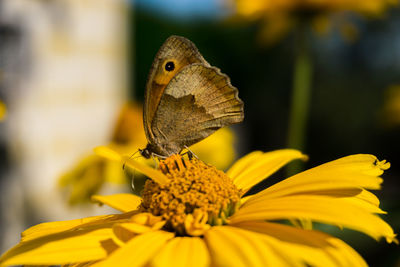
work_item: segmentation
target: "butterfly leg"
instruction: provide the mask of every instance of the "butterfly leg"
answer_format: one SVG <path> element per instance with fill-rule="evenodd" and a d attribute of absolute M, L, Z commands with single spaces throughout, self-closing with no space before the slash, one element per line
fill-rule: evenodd
<path fill-rule="evenodd" d="M 198 156 L 185 145 L 185 147 L 184 145 L 185 149 L 189 150 L 183 154 L 183 155 L 187 154 L 190 161 L 194 156 L 194 158 L 199 159 Z"/>
<path fill-rule="evenodd" d="M 156 168 L 157 170 L 158 166 L 158 161 L 156 159 L 157 156 L 153 154 L 152 153 L 151 157 L 153 161 L 155 169 Z"/>

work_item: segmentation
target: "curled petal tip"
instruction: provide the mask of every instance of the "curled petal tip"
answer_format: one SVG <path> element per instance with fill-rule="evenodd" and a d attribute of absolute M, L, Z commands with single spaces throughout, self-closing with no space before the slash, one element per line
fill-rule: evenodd
<path fill-rule="evenodd" d="M 376 160 L 374 164 L 382 170 L 386 170 L 390 168 L 391 164 L 385 160 L 379 161 L 380 160 Z"/>

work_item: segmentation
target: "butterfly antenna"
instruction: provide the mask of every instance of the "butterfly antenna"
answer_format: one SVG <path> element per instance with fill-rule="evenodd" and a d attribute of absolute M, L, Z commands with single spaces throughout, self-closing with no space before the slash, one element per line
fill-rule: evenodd
<path fill-rule="evenodd" d="M 125 169 L 125 164 L 124 162 L 123 167 L 124 173 L 128 175 L 129 178 L 131 178 L 131 186 L 134 191 L 135 189 L 134 180 L 136 171 L 134 168 L 132 173 L 130 173 L 126 170 Z M 134 160 L 138 158 L 140 158 L 140 156 L 138 156 L 134 158 L 132 157 L 138 152 L 136 152 L 128 159 L 132 159 Z"/>
<path fill-rule="evenodd" d="M 134 177 L 135 179 L 135 170 L 132 174 L 131 179 L 131 184 L 132 190 L 135 190 Z"/>
<path fill-rule="evenodd" d="M 134 157 L 132 156 L 136 156 L 134 155 L 136 154 L 141 151 L 139 150 L 135 152 L 127 159 L 130 160 Z M 123 169 L 124 170 L 125 170 L 126 160 L 125 160 L 122 167 Z"/>

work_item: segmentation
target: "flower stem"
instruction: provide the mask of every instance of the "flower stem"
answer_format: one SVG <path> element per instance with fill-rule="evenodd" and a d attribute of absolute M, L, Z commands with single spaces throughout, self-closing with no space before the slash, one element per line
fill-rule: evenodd
<path fill-rule="evenodd" d="M 288 147 L 300 150 L 304 150 L 306 142 L 306 127 L 308 118 L 310 97 L 311 93 L 312 73 L 313 69 L 309 48 L 306 23 L 301 23 L 299 27 L 296 43 L 297 47 L 293 76 L 293 89 L 289 124 L 287 145 Z M 287 175 L 292 175 L 302 170 L 304 162 L 296 161 L 287 166 Z"/>

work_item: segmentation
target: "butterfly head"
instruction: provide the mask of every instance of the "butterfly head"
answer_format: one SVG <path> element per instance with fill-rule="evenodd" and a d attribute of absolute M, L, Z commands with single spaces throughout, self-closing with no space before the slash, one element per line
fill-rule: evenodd
<path fill-rule="evenodd" d="M 143 149 L 139 149 L 139 153 L 145 158 L 148 159 L 150 158 L 152 154 L 148 148 L 147 147 Z"/>

